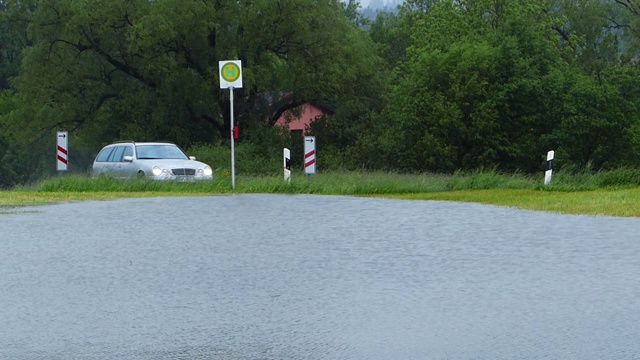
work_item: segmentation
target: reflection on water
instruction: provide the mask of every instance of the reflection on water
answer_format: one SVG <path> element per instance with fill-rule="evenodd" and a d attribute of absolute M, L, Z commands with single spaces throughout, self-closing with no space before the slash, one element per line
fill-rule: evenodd
<path fill-rule="evenodd" d="M 243 195 L 216 197 L 140 199 L 65 204 L 35 208 L 36 212 L 0 216 L 0 247 L 0 359 L 490 359 L 631 359 L 640 357 L 640 301 L 639 219 L 560 215 L 471 204 L 321 196 Z"/>

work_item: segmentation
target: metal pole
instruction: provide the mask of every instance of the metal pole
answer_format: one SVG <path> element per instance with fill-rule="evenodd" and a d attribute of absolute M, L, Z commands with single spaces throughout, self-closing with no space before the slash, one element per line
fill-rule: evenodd
<path fill-rule="evenodd" d="M 234 123 L 234 119 L 233 96 L 233 87 L 230 87 L 230 128 L 231 150 L 231 173 L 232 185 L 232 189 L 235 189 L 235 168 L 234 147 L 234 138 L 233 133 Z"/>

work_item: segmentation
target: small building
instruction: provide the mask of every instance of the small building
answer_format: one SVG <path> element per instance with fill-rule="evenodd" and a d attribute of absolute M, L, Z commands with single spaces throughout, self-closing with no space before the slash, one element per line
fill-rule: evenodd
<path fill-rule="evenodd" d="M 291 132 L 303 135 L 313 121 L 319 118 L 332 115 L 333 111 L 320 105 L 309 103 L 302 105 L 297 109 L 292 111 L 287 111 L 276 121 L 276 125 L 281 126 L 287 126 Z"/>

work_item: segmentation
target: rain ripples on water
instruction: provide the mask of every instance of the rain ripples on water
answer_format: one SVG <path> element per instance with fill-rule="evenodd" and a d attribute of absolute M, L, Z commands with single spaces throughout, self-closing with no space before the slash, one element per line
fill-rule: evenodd
<path fill-rule="evenodd" d="M 306 195 L 239 195 L 229 196 L 132 199 L 62 204 L 30 208 L 0 217 L 0 359 L 323 359 L 640 359 L 640 240 L 640 219 L 562 215 L 473 204 Z"/>

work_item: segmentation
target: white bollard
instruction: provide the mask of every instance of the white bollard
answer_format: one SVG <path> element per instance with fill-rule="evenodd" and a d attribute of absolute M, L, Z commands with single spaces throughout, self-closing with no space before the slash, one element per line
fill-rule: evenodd
<path fill-rule="evenodd" d="M 545 185 L 549 185 L 551 181 L 553 169 L 554 150 L 548 152 L 547 157 L 547 169 L 545 173 L 545 177 L 544 182 Z"/>
<path fill-rule="evenodd" d="M 284 148 L 283 152 L 283 156 L 284 176 L 284 180 L 288 183 L 292 182 L 291 181 L 291 174 L 290 151 L 288 148 Z"/>

